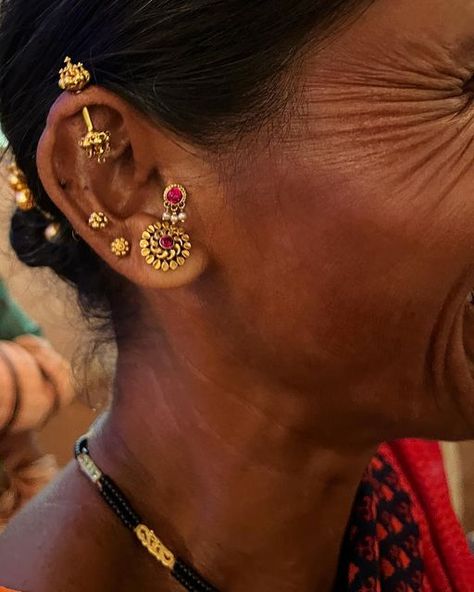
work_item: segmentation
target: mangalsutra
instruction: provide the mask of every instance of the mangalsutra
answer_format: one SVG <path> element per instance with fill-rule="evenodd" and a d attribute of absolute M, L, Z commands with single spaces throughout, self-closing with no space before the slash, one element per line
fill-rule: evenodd
<path fill-rule="evenodd" d="M 79 439 L 75 447 L 75 456 L 81 470 L 98 489 L 101 495 L 109 506 L 128 529 L 132 531 L 140 543 L 159 564 L 168 570 L 173 577 L 189 592 L 219 592 L 216 588 L 206 582 L 198 572 L 172 553 L 150 528 L 144 524 L 142 520 L 132 507 L 125 496 L 112 479 L 102 472 L 90 455 L 88 444 L 88 440 L 86 436 Z"/>

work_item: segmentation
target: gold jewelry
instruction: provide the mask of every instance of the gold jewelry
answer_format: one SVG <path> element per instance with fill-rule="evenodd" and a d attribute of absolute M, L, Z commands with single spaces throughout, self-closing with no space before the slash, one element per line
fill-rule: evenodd
<path fill-rule="evenodd" d="M 110 140 L 111 134 L 107 131 L 95 131 L 88 108 L 84 107 L 82 112 L 87 128 L 87 134 L 80 140 L 79 144 L 86 152 L 89 158 L 97 158 L 99 163 L 104 163 L 107 155 L 110 151 Z M 60 71 L 59 87 L 63 90 L 78 94 L 84 90 L 89 84 L 91 79 L 91 75 L 81 62 L 73 64 L 70 57 L 65 57 L 65 66 Z"/>
<path fill-rule="evenodd" d="M 91 79 L 91 73 L 84 67 L 82 63 L 73 64 L 70 57 L 65 57 L 65 66 L 59 72 L 60 77 L 59 82 L 59 87 L 63 90 L 74 93 L 80 93 L 89 83 Z"/>
<path fill-rule="evenodd" d="M 84 149 L 90 159 L 97 158 L 98 163 L 104 163 L 111 149 L 110 141 L 111 135 L 109 131 L 99 131 L 95 130 L 90 115 L 88 108 L 84 107 L 82 111 L 83 116 L 88 132 L 79 142 L 80 147 Z"/>
<path fill-rule="evenodd" d="M 178 224 L 178 222 L 185 222 L 187 217 L 185 210 L 187 199 L 187 191 L 182 185 L 178 184 L 167 185 L 164 191 L 163 198 L 165 207 L 165 211 L 162 217 L 163 221 L 167 221 L 174 225 Z"/>
<path fill-rule="evenodd" d="M 162 217 L 162 221 L 149 226 L 143 233 L 140 244 L 141 254 L 145 259 L 147 264 L 152 266 L 156 270 L 160 270 L 164 272 L 176 270 L 183 265 L 190 256 L 192 247 L 189 235 L 177 224 L 186 222 L 187 217 L 185 210 L 188 195 L 186 190 L 181 184 L 171 184 L 166 187 L 163 194 L 165 210 Z"/>
<path fill-rule="evenodd" d="M 121 237 L 114 240 L 111 244 L 111 250 L 113 254 L 120 258 L 128 255 L 130 251 L 130 244 L 125 238 Z"/>
<path fill-rule="evenodd" d="M 88 221 L 89 227 L 95 230 L 101 230 L 106 228 L 109 224 L 109 220 L 107 216 L 102 212 L 93 212 L 90 216 Z"/>
<path fill-rule="evenodd" d="M 149 225 L 142 235 L 140 244 L 141 250 L 141 254 L 145 259 L 147 264 L 151 266 L 156 270 L 160 270 L 164 272 L 177 270 L 179 267 L 184 265 L 186 261 L 190 256 L 192 247 L 189 235 L 185 233 L 183 228 L 172 225 L 165 220 L 164 222 L 157 222 L 153 225 Z"/>
<path fill-rule="evenodd" d="M 32 193 L 28 186 L 24 173 L 20 170 L 16 164 L 9 165 L 10 174 L 8 179 L 10 186 L 15 193 L 15 200 L 17 208 L 23 211 L 30 211 L 37 207 Z"/>
<path fill-rule="evenodd" d="M 54 223 L 49 224 L 45 230 L 44 233 L 46 239 L 50 242 L 55 242 L 58 238 L 60 234 L 61 229 L 61 225 L 57 222 L 52 222 Z"/>

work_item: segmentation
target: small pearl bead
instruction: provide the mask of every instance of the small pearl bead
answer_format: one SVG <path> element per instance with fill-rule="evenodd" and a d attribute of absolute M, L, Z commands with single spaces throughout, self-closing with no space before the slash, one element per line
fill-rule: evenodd
<path fill-rule="evenodd" d="M 171 218 L 171 214 L 169 212 L 165 212 L 162 217 L 163 221 L 169 221 Z"/>
<path fill-rule="evenodd" d="M 178 215 L 174 214 L 171 215 L 171 220 L 172 224 L 176 224 L 178 221 L 179 220 Z"/>
<path fill-rule="evenodd" d="M 49 242 L 53 242 L 58 236 L 61 228 L 59 223 L 52 223 L 46 228 L 44 233 L 45 237 Z"/>
<path fill-rule="evenodd" d="M 185 222 L 187 218 L 187 214 L 183 212 L 184 213 L 180 213 L 178 217 L 180 222 Z"/>

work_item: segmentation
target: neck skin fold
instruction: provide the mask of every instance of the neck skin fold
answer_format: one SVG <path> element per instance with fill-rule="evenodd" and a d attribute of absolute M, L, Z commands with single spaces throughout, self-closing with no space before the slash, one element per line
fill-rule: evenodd
<path fill-rule="evenodd" d="M 340 546 L 360 479 L 375 450 L 375 446 L 325 446 L 318 442 L 317 423 L 312 433 L 298 427 L 308 425 L 308 410 L 301 404 L 288 425 L 281 414 L 288 403 L 281 403 L 284 394 L 267 391 L 259 384 L 257 397 L 240 395 L 230 381 L 219 383 L 200 373 L 181 355 L 176 355 L 172 349 L 157 359 L 146 354 L 147 348 L 122 349 L 119 358 L 114 402 L 90 439 L 91 453 L 103 470 L 110 475 L 125 492 L 145 522 L 173 552 L 194 566 L 211 583 L 223 592 L 274 591 L 330 591 L 335 576 Z M 138 579 L 155 578 L 161 567 L 150 562 L 150 572 L 137 574 Z M 216 359 L 207 360 L 206 367 L 212 367 Z"/>

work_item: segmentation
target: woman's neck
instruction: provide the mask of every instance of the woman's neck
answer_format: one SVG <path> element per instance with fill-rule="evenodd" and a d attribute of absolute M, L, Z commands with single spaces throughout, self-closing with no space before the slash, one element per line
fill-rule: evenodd
<path fill-rule="evenodd" d="M 268 405 L 262 405 L 265 394 L 259 385 L 258 408 L 246 392 L 243 397 L 205 377 L 187 364 L 170 359 L 152 364 L 131 354 L 122 354 L 119 364 L 116 400 L 91 439 L 91 453 L 111 476 L 123 487 L 146 522 L 172 550 L 191 563 L 212 583 L 224 592 L 274 591 L 322 592 L 330 589 L 335 573 L 340 546 L 360 478 L 374 451 L 373 446 L 324 446 L 318 443 L 316 424 L 313 435 L 307 432 L 307 412 L 301 405 L 298 413 L 293 413 L 290 427 L 279 413 L 281 393 L 267 393 Z"/>

